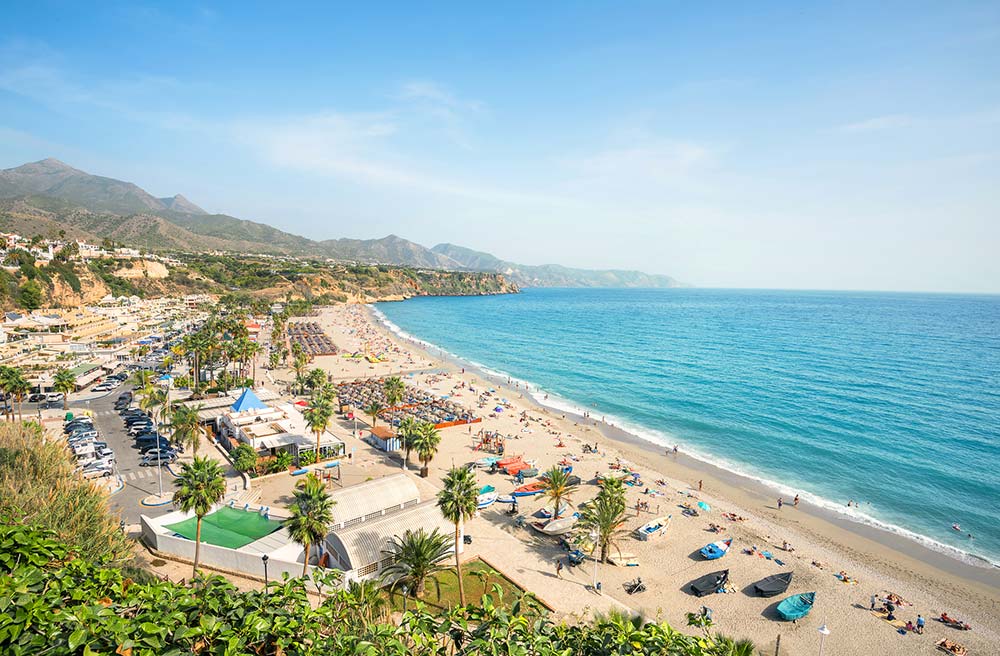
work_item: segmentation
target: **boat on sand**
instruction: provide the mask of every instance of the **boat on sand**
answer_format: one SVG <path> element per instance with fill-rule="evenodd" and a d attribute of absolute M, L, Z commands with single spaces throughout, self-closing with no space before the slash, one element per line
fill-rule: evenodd
<path fill-rule="evenodd" d="M 512 492 L 514 497 L 532 496 L 543 492 L 545 488 L 545 484 L 541 482 L 535 482 L 529 484 L 523 485 L 517 488 Z"/>
<path fill-rule="evenodd" d="M 698 597 L 702 597 L 716 592 L 725 586 L 728 582 L 729 569 L 710 573 L 698 578 L 688 584 L 687 589 Z"/>
<path fill-rule="evenodd" d="M 579 518 L 575 515 L 570 516 L 558 519 L 554 519 L 546 522 L 533 522 L 532 525 L 535 529 L 546 535 L 561 535 L 567 533 L 572 530 Z"/>
<path fill-rule="evenodd" d="M 791 583 L 793 575 L 792 572 L 784 572 L 766 577 L 755 583 L 753 587 L 756 594 L 761 597 L 773 597 L 785 592 Z"/>
<path fill-rule="evenodd" d="M 811 610 L 815 601 L 816 592 L 807 592 L 788 597 L 780 602 L 777 607 L 778 614 L 785 620 L 796 620 L 806 616 Z"/>
<path fill-rule="evenodd" d="M 645 541 L 664 535 L 669 527 L 670 522 L 672 515 L 667 515 L 650 521 L 636 529 L 635 533 L 638 539 Z"/>
<path fill-rule="evenodd" d="M 714 542 L 707 545 L 700 550 L 701 555 L 706 559 L 711 560 L 722 558 L 729 550 L 732 543 L 732 539 L 725 540 Z"/>
<path fill-rule="evenodd" d="M 494 491 L 490 491 L 478 495 L 477 500 L 477 509 L 483 509 L 488 507 L 497 501 L 498 493 Z"/>

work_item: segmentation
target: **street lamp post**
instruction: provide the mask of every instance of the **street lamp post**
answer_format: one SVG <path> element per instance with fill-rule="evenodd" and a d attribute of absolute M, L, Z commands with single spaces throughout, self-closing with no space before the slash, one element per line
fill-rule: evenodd
<path fill-rule="evenodd" d="M 819 627 L 818 631 L 821 636 L 819 652 L 819 656 L 823 655 L 825 639 L 831 632 L 825 623 L 820 627 Z"/>
<path fill-rule="evenodd" d="M 266 591 L 268 584 L 268 574 L 267 565 L 269 558 L 268 554 L 263 554 L 261 558 L 263 565 L 264 570 L 265 586 Z"/>

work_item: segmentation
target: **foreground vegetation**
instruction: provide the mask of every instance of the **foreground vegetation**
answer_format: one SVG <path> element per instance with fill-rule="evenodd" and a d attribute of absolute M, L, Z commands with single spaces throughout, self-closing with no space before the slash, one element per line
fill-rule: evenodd
<path fill-rule="evenodd" d="M 3 654 L 127 654 L 131 656 L 174 654 L 387 654 L 391 655 L 500 654 L 659 654 L 681 656 L 749 656 L 753 652 L 724 638 L 685 635 L 662 623 L 647 623 L 616 614 L 588 624 L 569 625 L 553 622 L 540 613 L 529 595 L 506 607 L 500 586 L 482 598 L 482 605 L 430 612 L 421 604 L 398 616 L 398 622 L 388 623 L 382 610 L 372 613 L 373 604 L 384 610 L 385 599 L 365 586 L 325 592 L 322 603 L 314 609 L 301 578 L 271 584 L 267 591 L 240 592 L 219 576 L 196 578 L 190 586 L 156 580 L 142 581 L 127 577 L 121 570 L 85 559 L 54 537 L 55 533 L 5 521 L 0 529 L 0 649 Z"/>
<path fill-rule="evenodd" d="M 131 559 L 132 543 L 119 528 L 117 520 L 112 518 L 107 507 L 107 496 L 90 483 L 76 476 L 64 446 L 57 442 L 43 441 L 41 426 L 32 422 L 0 422 L 0 515 L 14 521 L 52 530 L 61 539 L 76 546 L 77 553 L 86 558 L 106 562 L 122 563 Z M 0 551 L 6 552 L 8 546 L 0 540 Z"/>

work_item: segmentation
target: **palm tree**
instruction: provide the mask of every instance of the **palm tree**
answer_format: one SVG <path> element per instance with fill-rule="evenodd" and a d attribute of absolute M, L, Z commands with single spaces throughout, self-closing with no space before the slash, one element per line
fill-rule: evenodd
<path fill-rule="evenodd" d="M 8 396 L 17 402 L 18 406 L 18 417 L 19 421 L 23 421 L 22 410 L 22 403 L 25 397 L 31 391 L 31 386 L 24 376 L 20 369 L 12 367 L 7 367 L 3 372 L 2 380 L 0 378 L 0 385 Z"/>
<path fill-rule="evenodd" d="M 607 562 L 607 557 L 612 547 L 617 548 L 618 541 L 624 534 L 622 527 L 625 521 L 625 500 L 614 493 L 606 493 L 603 489 L 593 500 L 582 509 L 580 527 L 593 532 L 597 535 L 594 550 L 600 549 L 600 562 Z"/>
<path fill-rule="evenodd" d="M 415 598 L 420 598 L 425 590 L 427 580 L 431 578 L 440 592 L 440 584 L 436 575 L 449 568 L 443 564 L 451 554 L 452 549 L 449 538 L 435 529 L 430 533 L 421 527 L 415 532 L 407 530 L 403 536 L 394 536 L 386 549 L 382 551 L 384 557 L 391 559 L 392 563 L 383 570 L 382 577 L 388 582 L 391 590 L 403 584 Z"/>
<path fill-rule="evenodd" d="M 402 400 L 404 395 L 405 387 L 401 379 L 395 376 L 386 379 L 383 386 L 387 405 L 391 408 L 397 406 Z"/>
<path fill-rule="evenodd" d="M 422 464 L 420 476 L 426 478 L 428 475 L 429 463 L 436 454 L 441 440 L 441 435 L 434 425 L 428 422 L 420 422 L 417 428 L 417 434 L 414 440 L 414 448 Z"/>
<path fill-rule="evenodd" d="M 371 425 L 373 429 L 376 425 L 378 416 L 385 408 L 380 402 L 373 400 L 369 405 L 364 408 L 365 413 L 369 415 L 372 420 Z"/>
<path fill-rule="evenodd" d="M 192 406 L 179 405 L 173 411 L 171 418 L 172 433 L 174 441 L 191 446 L 195 455 L 197 455 L 201 434 L 200 420 L 198 414 L 204 407 L 200 404 Z"/>
<path fill-rule="evenodd" d="M 314 433 L 316 437 L 316 462 L 320 461 L 320 444 L 322 434 L 326 429 L 333 414 L 333 407 L 323 398 L 316 398 L 305 412 L 306 424 L 310 431 Z"/>
<path fill-rule="evenodd" d="M 546 472 L 544 476 L 545 484 L 544 495 L 553 501 L 553 518 L 557 518 L 560 511 L 560 506 L 563 501 L 568 501 L 569 497 L 577 490 L 577 483 L 570 484 L 570 473 L 562 467 L 555 465 Z"/>
<path fill-rule="evenodd" d="M 319 543 L 326 538 L 333 520 L 332 509 L 335 503 L 328 494 L 322 481 L 311 472 L 306 478 L 298 483 L 293 493 L 293 502 L 289 509 L 291 517 L 286 523 L 289 534 L 295 542 L 303 546 L 304 551 L 303 578 L 307 573 L 311 546 Z"/>
<path fill-rule="evenodd" d="M 465 605 L 464 589 L 459 552 L 460 528 L 463 522 L 471 519 L 477 510 L 478 492 L 475 476 L 469 469 L 462 467 L 451 468 L 444 479 L 444 486 L 437 496 L 437 504 L 445 518 L 454 525 L 454 548 L 456 572 L 458 581 L 460 604 Z"/>
<path fill-rule="evenodd" d="M 174 358 L 169 355 L 163 358 L 162 362 L 163 368 L 164 366 L 166 372 L 169 373 L 171 372 L 174 362 Z"/>
<path fill-rule="evenodd" d="M 294 357 L 292 369 L 295 374 L 295 380 L 299 387 L 299 394 L 303 394 L 303 386 L 307 379 L 306 376 L 306 371 L 308 363 L 308 358 L 301 352 Z"/>
<path fill-rule="evenodd" d="M 130 381 L 137 390 L 144 390 L 152 384 L 153 377 L 153 373 L 146 369 L 138 369 L 133 372 Z"/>
<path fill-rule="evenodd" d="M 745 639 L 734 639 L 722 635 L 718 635 L 713 639 L 715 651 L 710 652 L 714 655 L 723 656 L 753 656 L 757 653 L 756 646 L 751 640 Z"/>
<path fill-rule="evenodd" d="M 389 601 L 378 581 L 370 580 L 357 581 L 352 579 L 344 592 L 352 614 L 362 625 L 367 626 L 383 621 L 387 618 L 389 609 Z"/>
<path fill-rule="evenodd" d="M 405 467 L 409 467 L 410 457 L 410 453 L 414 446 L 414 442 L 417 436 L 418 428 L 418 422 L 413 416 L 407 415 L 400 422 L 397 433 L 402 442 L 405 454 Z"/>
<path fill-rule="evenodd" d="M 200 551 L 200 541 L 202 521 L 214 505 L 221 501 L 226 491 L 224 472 L 217 462 L 208 458 L 195 457 L 193 462 L 183 464 L 181 473 L 174 481 L 176 488 L 172 501 L 186 512 L 194 512 L 197 518 L 196 543 L 192 577 L 197 574 Z"/>
<path fill-rule="evenodd" d="M 327 379 L 326 374 L 321 368 L 313 368 L 306 376 L 306 385 L 309 387 L 314 399 L 318 391 L 321 391 Z"/>
<path fill-rule="evenodd" d="M 68 398 L 70 393 L 76 390 L 76 375 L 68 368 L 62 368 L 55 373 L 53 388 L 64 395 L 63 401 L 64 411 L 68 411 Z"/>

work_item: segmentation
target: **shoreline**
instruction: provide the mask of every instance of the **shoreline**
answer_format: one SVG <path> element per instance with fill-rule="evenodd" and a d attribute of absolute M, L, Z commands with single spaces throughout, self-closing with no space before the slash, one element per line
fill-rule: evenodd
<path fill-rule="evenodd" d="M 453 366 L 477 374 L 499 389 L 521 396 L 520 400 L 547 415 L 560 414 L 578 424 L 595 427 L 606 438 L 628 449 L 639 449 L 648 460 L 642 463 L 673 478 L 689 482 L 707 476 L 713 480 L 715 489 L 736 487 L 759 502 L 773 503 L 776 498 L 788 494 L 765 481 L 723 467 L 683 451 L 676 456 L 664 457 L 665 447 L 625 428 L 605 421 L 584 417 L 580 412 L 547 405 L 536 398 L 535 393 L 546 393 L 536 386 L 533 393 L 528 381 L 523 381 L 465 359 L 421 338 L 408 334 L 371 304 L 366 304 L 365 309 L 374 325 L 392 339 L 405 340 L 410 346 L 424 351 L 429 359 L 439 359 Z M 827 534 L 840 542 L 862 540 L 868 543 L 865 548 L 873 558 L 881 558 L 877 553 L 879 548 L 888 548 L 897 556 L 908 558 L 922 565 L 928 565 L 948 576 L 958 577 L 984 593 L 1000 597 L 1000 566 L 974 554 L 965 554 L 974 564 L 922 544 L 918 540 L 863 521 L 852 519 L 831 509 L 803 501 L 797 511 L 805 513 L 814 520 L 812 530 Z M 524 385 L 520 389 L 506 383 L 505 377 Z M 579 405 L 571 400 L 561 399 L 571 406 Z"/>
<path fill-rule="evenodd" d="M 519 526 L 501 507 L 482 509 L 467 527 L 476 552 L 500 559 L 526 590 L 541 592 L 571 623 L 614 607 L 680 628 L 686 625 L 686 615 L 707 601 L 715 613 L 715 631 L 752 639 L 763 653 L 773 653 L 778 633 L 784 653 L 814 653 L 817 628 L 824 622 L 831 629 L 830 650 L 850 656 L 874 653 L 909 656 L 943 638 L 962 641 L 974 653 L 991 653 L 1000 641 L 1000 594 L 984 577 L 955 570 L 902 548 L 892 548 L 858 532 L 858 526 L 841 526 L 804 503 L 777 511 L 774 494 L 766 487 L 694 459 L 690 454 L 665 457 L 663 447 L 624 430 L 563 412 L 572 403 L 552 396 L 558 408 L 542 405 L 549 400 L 528 385 L 482 365 L 470 363 L 416 337 L 397 333 L 381 322 L 374 308 L 352 304 L 322 309 L 317 319 L 345 353 L 370 351 L 383 356 L 377 362 L 323 356 L 315 362 L 333 378 L 360 380 L 399 375 L 405 382 L 435 396 L 448 397 L 482 417 L 482 424 L 441 429 L 441 445 L 423 481 L 434 487 L 450 468 L 479 458 L 479 429 L 505 436 L 507 455 L 520 455 L 540 470 L 569 460 L 582 481 L 571 502 L 584 503 L 597 488 L 594 477 L 619 463 L 640 474 L 644 483 L 627 488 L 627 507 L 619 547 L 632 567 L 597 564 L 552 572 L 567 552 L 556 541 Z M 795 573 L 791 593 L 817 591 L 817 611 L 795 624 L 780 621 L 775 610 L 778 600 L 756 598 L 751 584 L 775 573 L 777 567 Z M 974 632 L 958 634 L 944 624 L 928 621 L 927 635 L 899 634 L 900 626 L 869 612 L 869 598 L 891 592 L 905 600 L 901 620 L 916 620 L 919 612 L 929 621 L 944 612 L 964 619 L 975 627 Z M 731 570 L 731 587 L 709 599 L 698 599 L 688 592 L 688 582 L 720 566 Z M 634 531 L 651 519 L 671 514 L 670 530 L 655 542 L 636 539 Z M 733 539 L 734 550 L 723 562 L 702 560 L 698 552 L 705 543 L 723 538 Z M 508 475 L 479 470 L 476 478 L 505 492 L 520 484 Z M 640 573 L 650 593 L 634 597 L 622 591 L 625 584 Z M 523 500 L 521 518 L 536 517 L 545 500 L 529 497 Z M 712 506 L 692 518 L 680 511 L 695 498 Z M 591 598 L 594 579 L 602 582 L 602 593 Z M 599 453 L 589 453 L 581 447 L 599 442 Z M 721 530 L 713 533 L 709 522 L 721 522 Z M 838 571 L 849 575 L 850 585 L 839 579 Z"/>

